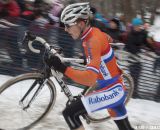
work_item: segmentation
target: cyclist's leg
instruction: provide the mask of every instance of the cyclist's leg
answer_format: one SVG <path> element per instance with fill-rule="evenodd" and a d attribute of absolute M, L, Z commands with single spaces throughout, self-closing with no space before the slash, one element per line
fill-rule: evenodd
<path fill-rule="evenodd" d="M 120 130 L 134 130 L 130 124 L 129 120 L 128 119 L 127 112 L 124 104 L 121 104 L 113 108 L 108 109 L 108 111 L 110 115 L 113 119 L 119 129 Z"/>
<path fill-rule="evenodd" d="M 120 120 L 114 120 L 114 121 L 119 129 L 120 130 L 135 130 L 131 127 L 130 123 L 128 119 L 128 117 L 125 118 Z"/>
<path fill-rule="evenodd" d="M 74 101 L 68 106 L 64 109 L 63 114 L 64 117 L 67 123 L 71 130 L 85 130 L 79 117 L 81 115 L 87 113 L 84 107 L 80 98 L 78 99 L 75 101 Z"/>

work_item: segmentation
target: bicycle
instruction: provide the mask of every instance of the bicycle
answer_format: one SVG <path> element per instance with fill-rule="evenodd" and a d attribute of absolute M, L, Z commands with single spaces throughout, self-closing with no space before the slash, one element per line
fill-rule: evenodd
<path fill-rule="evenodd" d="M 49 68 L 46 64 L 41 72 L 36 72 L 23 74 L 10 79 L 0 87 L 0 108 L 3 113 L 0 118 L 3 118 L 3 121 L 8 119 L 7 126 L 3 126 L 2 120 L 0 119 L 2 124 L 0 125 L 0 129 L 2 127 L 8 130 L 26 130 L 30 129 L 42 120 L 51 110 L 55 103 L 56 97 L 56 89 L 55 82 L 54 82 L 49 78 L 53 77 L 61 87 L 62 90 L 67 97 L 69 101 L 65 104 L 67 105 L 71 103 L 70 102 L 74 101 L 78 97 L 89 93 L 93 91 L 96 86 L 87 88 L 87 87 L 77 96 L 73 96 L 70 91 L 70 90 L 63 80 L 63 75 L 52 68 Z M 30 50 L 36 53 L 40 53 L 40 50 L 33 48 L 33 42 L 35 41 L 39 41 L 45 48 L 47 54 L 53 54 L 59 56 L 62 61 L 65 62 L 83 63 L 84 61 L 83 59 L 67 58 L 62 57 L 61 55 L 42 38 L 31 34 L 27 32 L 24 37 L 23 42 L 28 44 Z M 101 122 L 109 119 L 110 117 L 105 110 L 106 116 L 103 111 L 96 112 L 90 115 L 86 114 L 87 115 L 82 115 L 83 117 L 86 121 L 88 123 L 92 122 L 95 123 Z M 127 89 L 127 94 L 125 103 L 129 103 L 128 102 L 132 95 L 134 87 L 133 80 L 130 75 L 123 72 L 122 76 Z M 18 113 L 18 110 L 12 114 L 12 104 L 17 105 L 20 110 L 21 113 Z M 15 123 L 12 116 L 16 114 L 18 114 L 18 118 Z M 5 115 L 11 115 L 10 119 Z M 18 93 L 20 97 L 16 97 L 17 95 Z M 6 111 L 6 107 L 7 105 L 7 109 Z"/>

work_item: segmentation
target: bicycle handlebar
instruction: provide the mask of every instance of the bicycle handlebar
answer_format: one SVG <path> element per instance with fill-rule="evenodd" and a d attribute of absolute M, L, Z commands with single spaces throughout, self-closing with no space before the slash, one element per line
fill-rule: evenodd
<path fill-rule="evenodd" d="M 33 40 L 30 39 L 28 43 L 28 46 L 31 51 L 35 53 L 40 53 L 40 50 L 34 48 L 32 44 L 33 44 L 34 41 L 39 41 L 45 48 L 49 50 L 50 48 L 49 44 L 47 44 L 47 43 L 43 38 L 39 37 L 35 37 L 35 39 Z M 53 48 L 52 52 L 54 50 Z M 56 53 L 55 51 L 54 53 Z"/>
<path fill-rule="evenodd" d="M 42 44 L 42 45 L 54 55 L 58 56 L 61 60 L 63 62 L 73 62 L 80 63 L 84 63 L 84 59 L 70 58 L 65 58 L 63 57 L 59 54 L 57 52 L 54 48 L 50 48 L 52 47 L 46 42 L 46 40 L 41 37 L 36 36 L 32 34 L 29 32 L 25 32 L 25 35 L 23 41 L 26 39 L 28 39 L 28 46 L 31 51 L 35 53 L 40 53 L 40 50 L 34 48 L 32 44 L 33 44 L 34 41 L 40 41 L 38 43 Z"/>

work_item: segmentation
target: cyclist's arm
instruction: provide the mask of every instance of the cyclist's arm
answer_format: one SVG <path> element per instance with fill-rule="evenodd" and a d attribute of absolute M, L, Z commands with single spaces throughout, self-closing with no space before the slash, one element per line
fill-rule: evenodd
<path fill-rule="evenodd" d="M 90 70 L 83 71 L 74 69 L 70 67 L 68 67 L 66 72 L 65 75 L 72 79 L 74 81 L 80 84 L 87 86 L 89 86 L 89 87 L 94 85 L 96 81 L 97 77 L 97 74 L 93 72 Z"/>
<path fill-rule="evenodd" d="M 98 76 L 100 63 L 101 51 L 101 44 L 97 42 L 99 41 L 93 40 L 88 43 L 90 48 L 90 55 L 91 59 L 89 64 L 87 65 L 87 69 L 83 71 L 74 69 L 70 67 L 68 67 L 65 73 L 66 77 L 67 76 L 76 82 L 82 84 L 86 86 L 93 86 L 95 83 Z"/>

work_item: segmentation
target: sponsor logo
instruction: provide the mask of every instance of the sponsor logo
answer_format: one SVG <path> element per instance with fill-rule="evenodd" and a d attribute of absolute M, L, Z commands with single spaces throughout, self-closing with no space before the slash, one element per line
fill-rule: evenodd
<path fill-rule="evenodd" d="M 107 94 L 99 95 L 101 96 L 89 97 L 88 99 L 89 105 L 90 105 L 103 102 L 107 100 L 113 99 L 119 95 L 120 93 L 121 90 L 122 92 L 122 88 L 118 88 L 113 90 L 112 90 L 111 94 L 105 95 Z"/>
<path fill-rule="evenodd" d="M 108 76 L 108 72 L 107 74 L 105 70 L 106 67 L 104 65 L 100 64 L 100 70 L 103 75 L 104 76 Z"/>

